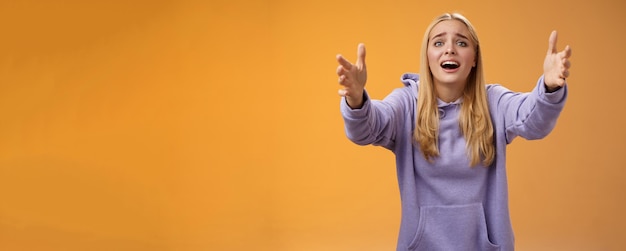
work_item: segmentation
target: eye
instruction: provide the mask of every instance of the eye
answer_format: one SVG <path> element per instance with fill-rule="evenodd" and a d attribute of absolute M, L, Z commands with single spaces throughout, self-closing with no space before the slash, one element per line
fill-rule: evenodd
<path fill-rule="evenodd" d="M 467 47 L 467 43 L 464 41 L 459 41 L 458 40 L 457 45 L 463 47 Z"/>
<path fill-rule="evenodd" d="M 436 47 L 438 47 L 443 46 L 443 42 L 440 41 L 436 41 L 432 44 Z"/>

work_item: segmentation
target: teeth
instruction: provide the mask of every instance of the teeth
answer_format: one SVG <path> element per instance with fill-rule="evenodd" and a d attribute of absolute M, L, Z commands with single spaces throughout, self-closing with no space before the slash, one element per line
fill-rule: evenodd
<path fill-rule="evenodd" d="M 444 61 L 442 64 L 442 66 L 449 65 L 457 66 L 459 64 L 453 61 Z"/>

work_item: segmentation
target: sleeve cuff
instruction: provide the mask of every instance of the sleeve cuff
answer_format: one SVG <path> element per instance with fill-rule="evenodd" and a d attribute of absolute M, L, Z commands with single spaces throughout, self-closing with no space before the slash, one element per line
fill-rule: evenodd
<path fill-rule="evenodd" d="M 557 104 L 563 102 L 566 96 L 567 92 L 567 84 L 557 90 L 553 92 L 547 92 L 547 87 L 544 80 L 544 76 L 541 76 L 538 82 L 539 86 L 538 87 L 541 98 L 542 96 L 548 103 Z"/>
<path fill-rule="evenodd" d="M 345 97 L 341 97 L 341 111 L 344 116 L 353 118 L 358 117 L 364 117 L 367 113 L 370 108 L 370 100 L 369 95 L 368 95 L 366 90 L 364 90 L 363 95 L 363 105 L 359 108 L 354 108 L 354 109 L 349 106 Z"/>

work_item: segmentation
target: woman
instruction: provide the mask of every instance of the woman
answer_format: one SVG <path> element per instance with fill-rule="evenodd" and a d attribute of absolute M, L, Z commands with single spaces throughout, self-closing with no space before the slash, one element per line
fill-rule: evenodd
<path fill-rule="evenodd" d="M 427 29 L 422 45 L 420 74 L 404 74 L 401 79 L 406 87 L 395 90 L 382 101 L 370 99 L 364 88 L 367 78 L 365 62 L 365 46 L 359 44 L 357 62 L 353 65 L 340 55 L 337 55 L 339 82 L 344 88 L 338 92 L 342 97 L 340 108 L 344 118 L 347 137 L 358 145 L 372 144 L 383 146 L 395 153 L 398 178 L 402 203 L 402 218 L 396 250 L 514 250 L 514 238 L 509 216 L 507 182 L 505 164 L 505 148 L 517 135 L 530 140 L 543 138 L 552 130 L 568 96 L 565 80 L 569 74 L 571 49 L 567 46 L 562 52 L 556 52 L 556 31 L 550 35 L 548 52 L 544 62 L 544 72 L 533 91 L 528 93 L 516 93 L 498 85 L 485 85 L 479 39 L 471 23 L 460 14 L 444 14 L 433 21 Z"/>

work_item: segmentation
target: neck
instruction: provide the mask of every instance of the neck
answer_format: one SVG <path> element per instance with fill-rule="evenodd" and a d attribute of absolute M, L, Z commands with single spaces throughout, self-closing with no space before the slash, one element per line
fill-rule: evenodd
<path fill-rule="evenodd" d="M 436 83 L 435 81 L 435 89 L 437 97 L 438 98 L 443 101 L 448 103 L 451 102 L 458 100 L 463 94 L 464 85 L 456 84 L 448 84 Z"/>

